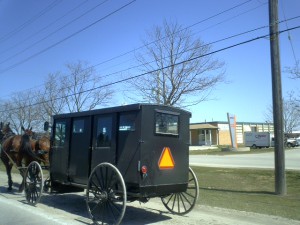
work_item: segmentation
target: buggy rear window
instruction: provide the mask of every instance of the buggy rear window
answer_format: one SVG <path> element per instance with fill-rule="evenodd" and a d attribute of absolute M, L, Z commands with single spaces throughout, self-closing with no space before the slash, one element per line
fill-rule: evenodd
<path fill-rule="evenodd" d="M 179 115 L 171 113 L 157 111 L 155 117 L 155 133 L 158 134 L 174 135 L 178 135 L 179 133 L 179 128 L 178 124 L 179 120 Z"/>

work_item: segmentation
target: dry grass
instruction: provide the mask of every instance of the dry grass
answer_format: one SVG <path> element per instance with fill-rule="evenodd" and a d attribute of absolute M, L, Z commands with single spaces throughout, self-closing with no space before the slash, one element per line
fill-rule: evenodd
<path fill-rule="evenodd" d="M 270 170 L 242 169 L 227 169 L 217 168 L 193 167 L 199 180 L 200 192 L 199 204 L 233 209 L 260 213 L 279 216 L 297 220 L 300 220 L 300 216 L 299 212 L 300 206 L 300 171 L 286 171 L 287 195 L 281 196 L 275 194 L 275 183 L 274 172 Z"/>

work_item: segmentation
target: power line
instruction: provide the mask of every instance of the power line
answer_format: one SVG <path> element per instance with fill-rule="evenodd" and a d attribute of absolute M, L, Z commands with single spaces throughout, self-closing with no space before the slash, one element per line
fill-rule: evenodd
<path fill-rule="evenodd" d="M 193 24 L 178 31 L 179 32 L 186 29 L 190 28 L 208 20 L 216 17 L 239 7 L 245 5 L 245 4 L 250 2 L 254 0 L 249 0 L 234 6 L 218 13 L 211 16 L 207 18 Z M 167 36 L 157 40 L 156 40 L 152 42 L 145 45 L 143 45 L 135 49 L 122 54 L 109 59 L 101 62 L 92 66 L 92 67 L 96 67 L 114 60 L 118 58 L 122 57 L 131 53 L 135 51 L 143 48 L 147 46 L 157 42 L 164 38 L 167 38 Z M 246 13 L 255 9 L 258 8 L 257 6 L 256 8 L 249 10 L 234 17 L 232 18 L 235 18 Z M 223 21 L 217 24 L 218 25 L 227 21 L 229 21 L 227 20 L 225 21 Z M 204 29 L 206 30 L 211 28 L 215 26 L 211 26 L 211 27 Z M 28 89 L 26 90 L 29 90 L 34 89 L 32 88 Z M 261 6 L 265 4 L 263 4 L 259 6 L 259 7 Z M 201 32 L 204 31 L 203 29 Z M 89 69 L 90 67 L 86 68 Z M 1 74 L 1 70 L 0 72 Z"/>
<path fill-rule="evenodd" d="M 297 60 L 294 48 L 291 37 L 290 32 L 288 32 L 288 37 L 291 47 L 294 59 L 296 64 L 294 65 L 297 65 Z M 285 11 L 284 10 L 283 6 L 281 6 L 284 18 L 286 20 Z M 285 20 L 286 27 L 288 30 L 288 25 L 287 20 L 286 22 Z"/>
<path fill-rule="evenodd" d="M 59 44 L 69 38 L 68 37 L 54 44 L 49 46 L 43 50 L 40 51 L 32 55 L 27 58 L 16 63 L 0 71 L 0 73 L 2 73 L 10 70 L 16 67 L 45 52 Z M 190 28 L 204 22 L 223 14 L 237 8 L 242 6 L 254 0 L 249 0 L 234 6 L 218 13 L 211 16 L 207 18 L 193 24 L 178 31 L 179 32 L 186 29 Z M 162 38 L 158 40 L 154 40 L 153 42 L 148 43 L 133 50 L 127 52 L 120 55 L 104 61 L 96 65 L 97 66 L 111 61 L 129 54 L 135 51 L 155 43 L 167 37 L 162 37 Z M 49 35 L 21 51 L 10 57 L 1 62 L 0 63 L 1 64 L 7 61 L 24 52 L 42 41 L 46 39 L 54 33 L 60 30 L 66 26 L 62 26 L 64 27 L 60 28 L 54 32 L 53 32 Z M 73 33 L 76 35 L 77 33 L 78 32 Z M 129 3 L 130 4 L 133 2 Z"/>
<path fill-rule="evenodd" d="M 47 51 L 53 48 L 80 33 L 86 30 L 100 22 L 118 12 L 135 2 L 137 0 L 132 0 L 132 1 L 124 5 L 110 13 L 103 17 L 77 31 L 57 42 L 38 52 L 8 67 L 0 71 L 0 73 L 3 73 L 8 71 L 26 62 Z"/>
<path fill-rule="evenodd" d="M 140 74 L 123 79 L 106 84 L 93 88 L 78 92 L 61 97 L 45 101 L 39 102 L 32 104 L 26 106 L 9 109 L 9 112 L 10 111 L 22 109 L 25 107 L 30 107 L 46 103 L 52 101 L 61 100 L 59 99 L 70 97 L 79 94 L 81 94 L 110 86 L 125 82 L 131 80 L 147 75 L 153 73 L 172 67 L 177 66 L 184 63 L 196 60 L 200 58 L 204 57 L 221 52 L 226 50 L 246 44 L 268 37 L 273 34 L 268 34 L 264 35 L 241 42 L 222 48 L 203 55 L 199 56 L 173 64 L 160 68 L 153 70 Z M 295 27 L 294 27 L 280 31 L 279 30 L 278 35 L 293 30 L 299 29 L 300 25 Z M 2 113 L 8 111 L 8 110 L 1 110 L 0 113 Z"/>
<path fill-rule="evenodd" d="M 227 40 L 240 36 L 256 31 L 266 28 L 269 28 L 269 25 L 265 25 L 254 29 L 249 30 L 236 34 L 208 43 L 199 47 L 207 46 L 221 42 Z M 113 75 L 116 74 L 131 70 L 132 69 L 139 67 L 143 65 L 138 65 L 136 66 L 135 66 L 118 71 L 105 75 L 101 76 L 100 78 L 108 77 Z M 284 22 L 294 20 L 300 18 L 300 16 L 295 16 L 297 17 L 294 17 L 284 20 L 278 22 L 279 24 Z M 103 64 L 103 62 L 99 62 L 101 63 L 95 64 L 84 69 L 82 71 L 88 70 L 92 68 L 96 67 L 102 64 Z M 31 88 L 20 91 L 21 92 L 22 92 L 34 89 L 35 87 L 34 88 Z M 153 60 L 152 62 L 149 62 L 146 64 L 150 64 L 154 62 Z M 89 82 L 95 80 L 93 79 L 88 81 L 86 82 Z M 37 87 L 44 85 L 43 83 L 42 85 L 36 86 Z M 207 28 L 203 30 L 207 30 L 209 28 Z M 191 49 L 190 49 L 186 51 L 193 50 Z M 184 52 L 180 52 L 180 54 L 182 53 Z M 7 95 L 5 96 L 10 96 L 8 95 Z M 1 97 L 6 97 L 4 96 L 3 96 Z M 240 13 L 239 15 L 241 15 Z"/>
<path fill-rule="evenodd" d="M 100 6 L 107 2 L 109 0 L 106 0 L 98 4 L 84 13 L 77 17 L 61 27 L 52 32 L 36 42 L 32 44 L 28 47 L 13 55 L 9 57 L 3 61 L 0 62 L 0 65 L 21 54 L 25 52 L 43 41 L 49 38 L 53 35 L 62 30 L 73 23 L 74 22 L 86 15 Z"/>
<path fill-rule="evenodd" d="M 164 39 L 168 37 L 169 36 L 165 36 L 161 38 L 148 43 L 143 45 L 139 47 L 124 53 L 106 60 L 103 61 L 95 65 L 96 66 L 98 66 L 109 62 L 122 57 L 129 54 L 141 49 L 148 46 L 153 44 Z M 204 22 L 223 14 L 243 5 L 252 1 L 254 0 L 249 0 L 242 3 L 225 10 L 211 16 L 207 18 L 193 24 L 178 31 L 177 32 L 177 33 L 186 29 L 188 29 L 197 25 Z"/>
<path fill-rule="evenodd" d="M 266 25 L 255 29 L 250 30 L 237 34 L 214 41 L 201 46 L 198 48 L 208 46 L 214 44 L 227 40 L 253 32 L 262 29 L 270 27 Z M 145 64 L 140 64 L 138 65 L 132 66 L 132 67 L 120 70 L 109 74 L 103 75 L 99 77 L 100 79 L 105 77 L 109 77 L 113 75 L 117 74 L 134 69 L 135 69 Z M 93 68 L 97 66 L 97 65 L 98 64 L 87 67 L 81 71 L 85 71 Z M 189 51 L 194 49 L 188 49 L 188 50 L 175 54 L 181 54 Z M 72 86 L 63 87 L 65 88 L 60 91 L 64 91 L 63 90 L 71 87 L 75 85 L 70 85 Z M 152 63 L 156 61 L 155 60 L 153 61 L 145 63 L 147 64 L 147 65 Z M 90 82 L 99 78 L 95 78 L 88 81 L 86 82 Z M 34 88 L 29 88 L 31 89 L 22 90 L 21 92 L 27 91 L 32 89 Z M 167 58 L 167 57 L 168 56 L 164 57 Z M 7 96 L 9 96 L 8 94 Z"/>
<path fill-rule="evenodd" d="M 7 40 L 15 35 L 34 22 L 42 16 L 48 12 L 61 2 L 63 0 L 56 0 L 53 2 L 44 9 L 34 16 L 22 24 L 18 27 L 13 30 L 7 34 L 3 36 L 0 38 L 0 42 L 3 42 Z"/>
<path fill-rule="evenodd" d="M 32 38 L 39 34 L 50 27 L 51 26 L 57 22 L 62 19 L 76 10 L 81 7 L 89 1 L 87 0 L 85 0 L 85 1 L 76 6 L 63 15 L 47 25 L 41 29 L 34 33 L 33 33 L 29 36 L 18 43 L 0 52 L 1 55 L 7 52 L 12 50 L 18 46 L 22 44 Z"/>
<path fill-rule="evenodd" d="M 237 37 L 250 33 L 256 31 L 266 28 L 269 28 L 269 25 L 265 25 L 254 29 L 249 30 L 236 34 L 211 42 L 201 46 L 198 48 L 208 46 L 214 44 Z M 135 69 L 145 64 L 139 64 L 141 65 L 137 65 L 124 69 L 108 74 L 104 75 L 100 77 L 94 78 L 85 82 L 85 83 L 90 82 L 96 79 L 107 77 L 117 74 L 134 69 Z M 297 17 L 293 17 L 286 20 L 280 21 L 278 22 L 279 24 L 284 22 L 289 21 L 300 18 L 300 16 L 295 16 Z M 81 71 L 85 71 L 93 68 L 99 65 L 97 64 L 95 64 L 84 69 Z M 185 51 L 177 54 L 181 54 L 189 51 L 194 49 L 189 49 Z M 34 88 L 30 88 L 25 90 L 20 91 L 20 93 L 26 91 L 33 89 Z M 155 60 L 153 61 L 145 63 L 148 65 L 154 62 L 155 62 Z M 70 85 L 72 86 L 64 87 L 65 88 L 69 88 L 75 85 Z M 60 90 L 63 91 L 64 89 Z M 167 57 L 168 56 L 164 57 L 167 58 Z M 11 95 L 6 95 L 9 96 Z"/>

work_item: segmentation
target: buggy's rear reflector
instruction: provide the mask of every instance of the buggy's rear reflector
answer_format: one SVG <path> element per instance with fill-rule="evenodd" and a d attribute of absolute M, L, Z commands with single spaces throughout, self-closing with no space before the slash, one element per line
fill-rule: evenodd
<path fill-rule="evenodd" d="M 169 147 L 164 147 L 164 148 L 160 157 L 159 162 L 158 160 L 158 165 L 161 170 L 166 169 L 173 169 L 175 165 L 175 163 Z"/>

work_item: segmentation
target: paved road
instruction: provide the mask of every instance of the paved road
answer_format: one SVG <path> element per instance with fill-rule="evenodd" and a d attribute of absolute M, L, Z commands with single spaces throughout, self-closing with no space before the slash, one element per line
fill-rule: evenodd
<path fill-rule="evenodd" d="M 35 207 L 29 206 L 25 201 L 24 194 L 17 193 L 17 187 L 14 187 L 14 192 L 7 192 L 7 178 L 5 172 L 0 172 L 0 225 L 7 225 L 13 224 L 20 225 L 33 225 L 37 224 L 50 225 L 62 224 L 75 225 L 81 225 L 92 224 L 88 216 L 85 203 L 84 193 L 56 194 L 45 194 L 42 198 L 41 202 Z M 158 224 L 156 225 L 177 225 L 181 224 L 192 225 L 200 224 L 211 225 L 230 225 L 234 224 L 245 225 L 300 225 L 300 221 L 296 221 L 278 217 L 226 209 L 197 205 L 192 212 L 184 216 L 180 216 L 174 215 L 168 212 L 159 199 L 151 199 L 147 204 L 141 204 L 138 202 L 128 203 L 125 215 L 122 224 L 127 225 Z M 264 154 L 246 155 L 216 156 L 207 156 L 203 155 L 190 157 L 190 161 L 192 165 L 228 167 L 247 167 L 274 168 L 274 153 L 262 153 Z M 300 148 L 291 150 L 286 152 L 287 169 L 299 169 L 300 155 Z M 18 181 L 19 175 L 14 173 L 14 181 Z"/>
<path fill-rule="evenodd" d="M 270 152 L 270 153 L 251 154 L 233 155 L 220 156 L 212 155 L 190 155 L 190 165 L 203 166 L 217 167 L 242 168 L 266 168 L 270 169 L 274 168 L 274 153 Z M 298 147 L 291 150 L 285 151 L 285 165 L 286 169 L 291 170 L 300 170 L 300 148 Z"/>
<path fill-rule="evenodd" d="M 299 225 L 300 221 L 291 220 L 279 217 L 226 209 L 197 205 L 189 214 L 182 216 L 174 215 L 167 211 L 159 199 L 155 198 L 144 204 L 137 202 L 127 204 L 126 212 L 121 225 L 183 225 L 197 225 L 201 224 L 206 225 L 230 225 L 234 224 L 245 225 Z M 10 224 L 20 225 L 91 225 L 92 223 L 87 214 L 84 198 L 84 193 L 78 194 L 73 193 L 56 195 L 50 195 L 46 194 L 42 197 L 42 201 L 35 207 L 29 206 L 24 200 L 24 195 L 14 192 L 8 194 L 3 188 L 0 193 L 0 225 L 12 225 Z"/>

